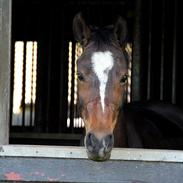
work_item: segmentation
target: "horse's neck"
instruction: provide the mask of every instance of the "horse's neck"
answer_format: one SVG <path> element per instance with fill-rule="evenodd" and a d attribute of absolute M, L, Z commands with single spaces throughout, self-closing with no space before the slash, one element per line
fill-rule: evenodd
<path fill-rule="evenodd" d="M 143 147 L 142 142 L 139 135 L 135 129 L 134 123 L 133 120 L 132 120 L 126 116 L 125 115 L 122 110 L 121 110 L 119 114 L 116 126 L 114 132 L 114 140 L 115 138 L 114 146 L 117 147 L 124 147 L 137 148 L 141 148 Z"/>
<path fill-rule="evenodd" d="M 127 147 L 127 136 L 126 125 L 125 121 L 123 117 L 123 111 L 121 110 L 118 116 L 118 117 L 115 129 L 114 130 L 114 146 L 117 147 Z"/>

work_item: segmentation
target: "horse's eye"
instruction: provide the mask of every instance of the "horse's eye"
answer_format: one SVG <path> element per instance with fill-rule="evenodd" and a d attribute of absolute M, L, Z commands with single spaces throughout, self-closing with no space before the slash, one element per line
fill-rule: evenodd
<path fill-rule="evenodd" d="M 84 77 L 82 73 L 77 73 L 77 77 L 79 81 L 84 81 Z"/>
<path fill-rule="evenodd" d="M 120 82 L 122 85 L 126 84 L 128 79 L 128 75 L 126 74 L 124 75 L 123 75 L 120 81 Z"/>

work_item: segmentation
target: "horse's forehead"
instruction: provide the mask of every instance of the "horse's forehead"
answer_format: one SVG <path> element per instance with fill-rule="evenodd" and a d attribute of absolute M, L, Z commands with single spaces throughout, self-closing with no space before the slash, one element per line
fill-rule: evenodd
<path fill-rule="evenodd" d="M 81 56 L 78 61 L 78 69 L 80 70 L 87 71 L 95 73 L 98 73 L 102 71 L 109 70 L 107 69 L 118 71 L 118 70 L 121 71 L 125 69 L 126 67 L 126 61 L 122 51 L 116 50 L 112 50 L 108 49 L 110 50 L 99 51 L 101 50 L 88 50 L 84 52 Z"/>
<path fill-rule="evenodd" d="M 97 75 L 99 75 L 104 72 L 106 73 L 110 70 L 111 70 L 114 64 L 114 60 L 113 55 L 110 51 L 106 51 L 102 52 L 100 51 L 96 51 L 98 52 L 94 52 L 91 56 L 91 61 L 92 67 L 95 73 L 97 73 Z"/>
<path fill-rule="evenodd" d="M 114 62 L 112 54 L 110 51 L 106 51 L 104 52 L 95 52 L 93 53 L 91 58 L 92 68 L 97 77 L 99 81 L 99 88 L 101 103 L 104 112 L 105 104 L 104 100 L 105 98 L 105 90 L 108 79 L 108 75 L 113 66 Z"/>

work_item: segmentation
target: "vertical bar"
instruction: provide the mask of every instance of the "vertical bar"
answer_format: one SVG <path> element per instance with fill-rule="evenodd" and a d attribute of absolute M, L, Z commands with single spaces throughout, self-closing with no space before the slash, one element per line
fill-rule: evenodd
<path fill-rule="evenodd" d="M 71 131 L 73 134 L 74 128 L 74 85 L 75 81 L 74 83 L 75 77 L 75 45 L 73 42 L 72 47 L 72 80 L 71 91 L 71 95 L 70 110 L 70 125 Z"/>
<path fill-rule="evenodd" d="M 76 76 L 77 70 L 77 65 L 78 51 L 78 45 L 76 42 L 75 46 L 74 51 L 75 49 L 74 58 L 74 92 L 73 90 L 74 94 L 74 99 L 73 97 L 74 102 L 73 100 L 74 106 L 74 118 L 73 116 L 74 120 L 74 126 L 75 128 L 75 124 L 79 123 L 78 119 L 77 121 L 77 115 L 78 117 L 77 112 L 77 106 L 76 108 L 77 102 L 77 74 Z"/>
<path fill-rule="evenodd" d="M 25 94 L 26 80 L 26 49 L 27 45 L 25 40 L 24 42 L 23 57 L 23 79 L 22 94 L 22 129 L 24 132 L 25 122 Z"/>
<path fill-rule="evenodd" d="M 82 119 L 81 120 L 80 116 L 77 106 L 78 98 L 78 94 L 77 90 L 78 90 L 77 73 L 77 61 L 81 54 L 82 54 L 83 50 L 80 44 L 78 43 L 76 43 L 75 46 L 75 72 L 74 70 L 75 74 L 75 78 L 74 89 L 74 104 L 75 108 L 74 113 L 74 124 L 77 124 L 73 127 L 76 127 L 78 123 L 78 127 L 81 128 L 83 128 L 83 124 L 84 126 Z"/>
<path fill-rule="evenodd" d="M 162 13 L 161 26 L 162 24 L 161 28 L 161 32 L 162 30 L 161 35 L 161 56 L 160 71 L 160 100 L 163 100 L 164 84 L 164 43 L 165 39 L 164 41 L 165 37 L 164 39 L 165 33 L 165 0 L 162 0 Z"/>
<path fill-rule="evenodd" d="M 149 26 L 148 24 L 149 28 L 149 32 L 148 43 L 148 59 L 147 74 L 147 100 L 151 99 L 150 98 L 151 92 L 150 94 L 151 90 L 150 92 L 151 80 L 151 56 L 152 52 L 151 54 L 152 44 L 151 46 L 152 42 L 152 0 L 149 0 Z"/>
<path fill-rule="evenodd" d="M 24 42 L 22 41 L 16 41 L 14 45 L 14 51 L 15 53 L 12 58 L 13 58 L 13 62 L 12 63 L 13 67 L 14 67 L 12 71 L 13 79 L 12 81 L 13 85 L 12 87 L 13 93 L 12 97 L 13 101 L 12 109 L 13 111 L 12 122 L 13 127 L 15 125 L 22 125 L 22 121 L 18 116 L 22 115 L 22 94 L 23 76 L 23 55 L 24 49 L 23 51 L 24 46 Z"/>
<path fill-rule="evenodd" d="M 11 9 L 12 1 L 10 0 L 0 0 L 0 144 L 8 144 L 9 142 L 9 133 L 10 105 L 10 81 L 11 69 L 10 62 L 11 34 Z"/>
<path fill-rule="evenodd" d="M 37 58 L 38 46 L 38 42 L 34 42 L 34 49 L 33 62 L 34 60 L 33 67 L 33 79 L 32 77 L 33 81 L 33 91 L 32 89 L 33 97 L 32 96 L 33 103 L 33 121 L 32 125 L 34 126 L 35 124 L 35 109 L 36 97 L 37 93 L 36 95 L 37 81 Z"/>
<path fill-rule="evenodd" d="M 33 117 L 33 79 L 34 75 L 33 77 L 34 71 L 34 47 L 35 49 L 34 44 L 36 43 L 32 42 L 32 61 L 31 65 L 32 63 L 31 72 L 31 90 L 30 105 L 30 120 L 29 125 L 32 126 L 33 122 L 32 123 Z"/>
<path fill-rule="evenodd" d="M 132 68 L 132 101 L 136 101 L 140 100 L 140 70 L 141 52 L 141 12 L 142 0 L 137 0 L 136 3 L 135 16 L 134 25 L 134 29 L 135 35 L 134 33 L 133 51 Z"/>
<path fill-rule="evenodd" d="M 70 109 L 71 107 L 70 108 L 71 104 L 71 96 L 72 80 L 72 42 L 69 42 L 68 49 L 68 93 L 67 102 L 68 106 L 67 113 L 67 128 L 69 128 L 71 124 L 70 122 L 71 122 L 70 112 L 71 113 Z"/>
<path fill-rule="evenodd" d="M 177 56 L 176 52 L 177 48 L 177 1 L 175 0 L 174 3 L 174 23 L 173 38 L 173 57 L 172 72 L 172 103 L 175 104 L 176 102 L 176 64 Z"/>
<path fill-rule="evenodd" d="M 126 102 L 129 103 L 131 102 L 131 77 L 132 63 L 132 44 L 128 43 L 126 46 L 125 51 L 126 49 L 128 60 L 128 78 L 126 88 Z"/>
<path fill-rule="evenodd" d="M 13 90 L 14 86 L 14 74 L 11 74 L 11 81 L 10 86 L 11 84 L 10 89 L 10 126 L 9 124 L 10 132 L 13 125 L 13 92 L 14 88 Z M 15 70 L 14 65 L 15 60 L 14 62 L 15 52 L 15 41 L 13 38 L 11 44 L 12 44 L 11 53 L 11 73 L 14 73 Z"/>
<path fill-rule="evenodd" d="M 128 70 L 128 74 L 127 89 L 127 93 L 126 100 L 127 98 L 127 103 L 130 103 L 131 101 L 131 76 L 132 64 L 132 60 L 131 55 L 129 59 Z"/>

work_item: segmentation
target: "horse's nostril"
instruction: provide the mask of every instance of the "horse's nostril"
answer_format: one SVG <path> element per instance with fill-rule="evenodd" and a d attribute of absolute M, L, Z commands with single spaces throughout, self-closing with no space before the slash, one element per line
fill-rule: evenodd
<path fill-rule="evenodd" d="M 106 136 L 106 140 L 109 141 L 113 140 L 113 135 L 111 134 Z"/>
<path fill-rule="evenodd" d="M 113 135 L 112 134 L 107 137 L 111 140 L 113 139 Z"/>
<path fill-rule="evenodd" d="M 88 133 L 87 138 L 87 145 L 89 145 L 94 147 L 98 142 L 98 141 L 94 134 L 90 133 Z"/>
<path fill-rule="evenodd" d="M 105 140 L 105 144 L 106 148 L 111 149 L 113 146 L 114 142 L 114 138 L 112 134 L 110 134 L 106 136 L 104 140 Z"/>
<path fill-rule="evenodd" d="M 91 139 L 92 134 L 90 133 L 88 133 L 88 137 L 87 135 L 88 139 Z"/>

